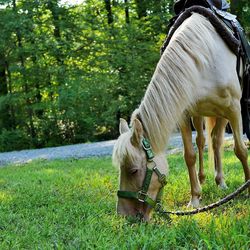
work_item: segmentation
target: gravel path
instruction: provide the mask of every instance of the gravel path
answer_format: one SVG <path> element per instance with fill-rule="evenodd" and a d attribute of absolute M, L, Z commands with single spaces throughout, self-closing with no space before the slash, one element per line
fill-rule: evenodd
<path fill-rule="evenodd" d="M 111 140 L 109 141 L 72 145 L 56 147 L 45 148 L 41 149 L 27 150 L 8 152 L 4 153 L 0 153 L 0 167 L 5 165 L 12 164 L 20 164 L 29 162 L 36 159 L 45 159 L 50 160 L 55 159 L 78 158 L 94 157 L 107 156 L 111 156 L 113 147 L 115 140 Z M 167 154 L 178 152 L 182 150 L 182 142 L 181 135 L 178 133 L 172 135 L 169 142 L 169 146 L 167 152 Z M 226 140 L 232 140 L 232 134 L 226 134 Z M 196 133 L 194 131 L 193 136 L 193 142 Z"/>
<path fill-rule="evenodd" d="M 29 162 L 36 159 L 45 159 L 50 160 L 55 159 L 78 158 L 82 158 L 98 156 L 106 156 L 111 154 L 115 140 L 110 140 L 112 141 L 108 141 L 93 143 L 80 144 L 46 148 L 17 151 L 2 153 L 0 153 L 0 167 L 4 165 L 11 164 L 19 164 Z"/>

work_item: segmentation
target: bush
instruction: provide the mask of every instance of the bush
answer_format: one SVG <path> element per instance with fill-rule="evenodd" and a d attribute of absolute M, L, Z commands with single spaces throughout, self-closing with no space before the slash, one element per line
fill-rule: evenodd
<path fill-rule="evenodd" d="M 4 129 L 0 135 L 0 152 L 8 151 L 25 149 L 30 148 L 32 144 L 30 139 L 26 134 L 25 132 L 19 129 L 15 130 L 6 130 Z"/>

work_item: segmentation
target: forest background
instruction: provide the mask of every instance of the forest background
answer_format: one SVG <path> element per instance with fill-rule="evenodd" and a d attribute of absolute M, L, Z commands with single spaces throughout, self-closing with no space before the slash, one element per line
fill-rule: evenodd
<path fill-rule="evenodd" d="M 159 51 L 167 32 L 168 21 L 173 15 L 173 0 L 86 0 L 78 4 L 65 4 L 58 0 L 0 0 L 0 151 L 20 150 L 26 148 L 35 148 L 113 139 L 117 137 L 119 117 L 123 117 L 128 120 L 131 113 L 140 103 L 160 55 Z M 247 34 L 250 39 L 250 0 L 231 0 L 231 13 L 236 13 Z"/>

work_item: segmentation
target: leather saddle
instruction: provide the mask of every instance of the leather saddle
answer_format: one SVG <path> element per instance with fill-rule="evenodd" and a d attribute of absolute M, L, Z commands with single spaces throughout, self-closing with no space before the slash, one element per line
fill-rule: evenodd
<path fill-rule="evenodd" d="M 211 8 L 214 6 L 219 10 L 225 11 L 229 9 L 230 8 L 230 4 L 225 0 L 176 0 L 174 4 L 174 11 L 176 15 L 177 15 L 185 9 L 195 5 L 198 6 L 202 6 L 206 8 Z"/>

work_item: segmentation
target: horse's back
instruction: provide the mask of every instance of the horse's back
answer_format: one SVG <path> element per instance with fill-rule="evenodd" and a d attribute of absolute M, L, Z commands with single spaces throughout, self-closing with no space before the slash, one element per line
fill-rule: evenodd
<path fill-rule="evenodd" d="M 236 69 L 237 58 L 214 28 L 206 18 L 198 14 L 194 14 L 184 22 L 181 28 L 175 35 L 176 40 L 184 28 L 185 29 L 192 29 L 197 22 L 205 30 L 203 30 L 207 46 L 196 44 L 197 51 L 195 51 L 197 57 L 201 58 L 200 54 L 209 55 L 203 57 L 202 66 L 198 65 L 200 67 L 199 76 L 195 85 L 196 99 L 197 104 L 195 106 L 191 111 L 192 115 L 215 116 L 224 116 L 232 104 L 235 100 L 239 101 L 241 96 L 241 90 Z M 199 35 L 194 33 L 194 36 Z M 200 41 L 197 38 L 197 43 Z"/>

